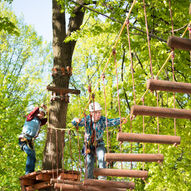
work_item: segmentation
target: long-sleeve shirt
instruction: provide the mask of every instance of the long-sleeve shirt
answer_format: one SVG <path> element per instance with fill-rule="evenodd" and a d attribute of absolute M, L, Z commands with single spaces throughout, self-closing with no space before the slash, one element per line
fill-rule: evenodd
<path fill-rule="evenodd" d="M 81 120 L 80 123 L 77 124 L 77 123 L 74 118 L 72 122 L 72 124 L 75 126 L 84 126 L 86 131 L 87 139 L 87 141 L 89 141 L 91 137 L 93 132 L 92 133 L 92 129 L 95 129 L 96 138 L 96 142 L 97 141 L 103 140 L 103 135 L 106 127 L 106 123 L 107 123 L 108 128 L 109 127 L 114 126 L 116 126 L 120 124 L 120 118 L 109 119 L 108 118 L 106 122 L 106 119 L 106 117 L 102 116 L 101 117 L 99 121 L 95 122 L 92 121 L 90 116 L 87 116 Z"/>
<path fill-rule="evenodd" d="M 23 127 L 22 132 L 19 136 L 19 138 L 23 138 L 24 137 L 28 139 L 30 139 L 37 136 L 40 130 L 40 126 L 45 125 L 47 121 L 47 118 L 40 119 L 37 115 L 39 114 L 39 108 L 37 107 L 35 108 L 34 109 L 34 110 L 30 112 L 26 119 Z"/>

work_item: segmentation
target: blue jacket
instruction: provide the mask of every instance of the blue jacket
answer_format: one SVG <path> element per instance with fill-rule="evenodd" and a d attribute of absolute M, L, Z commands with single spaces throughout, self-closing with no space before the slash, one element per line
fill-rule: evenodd
<path fill-rule="evenodd" d="M 98 141 L 103 140 L 103 136 L 106 126 L 106 117 L 102 116 L 101 117 L 99 121 L 95 122 L 92 121 L 90 117 L 91 116 L 87 116 L 81 120 L 79 124 L 78 125 L 74 118 L 72 122 L 72 124 L 75 126 L 84 126 L 86 131 L 87 137 L 87 141 L 89 141 L 91 137 L 92 133 L 92 128 L 96 130 L 95 133 L 96 131 L 96 141 Z M 113 119 L 107 119 L 107 126 L 109 126 L 107 127 L 116 126 L 120 124 L 120 118 L 117 118 Z"/>
<path fill-rule="evenodd" d="M 37 107 L 33 109 L 34 110 L 30 112 L 26 119 L 23 127 L 22 132 L 19 136 L 19 138 L 24 138 L 24 137 L 30 140 L 32 138 L 38 136 L 40 130 L 40 126 L 45 125 L 47 121 L 47 119 L 45 118 L 41 119 L 40 120 L 38 116 L 37 116 L 39 112 L 39 108 Z"/>

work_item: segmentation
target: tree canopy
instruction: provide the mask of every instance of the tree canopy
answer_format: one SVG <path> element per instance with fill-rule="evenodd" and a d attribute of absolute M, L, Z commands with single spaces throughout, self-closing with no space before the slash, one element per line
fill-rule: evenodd
<path fill-rule="evenodd" d="M 117 1 L 113 0 L 109 1 L 104 0 L 98 1 L 66 1 L 59 0 L 63 11 L 72 17 L 75 6 L 81 6 L 86 15 L 79 30 L 72 31 L 63 42 L 77 41 L 72 58 L 73 75 L 70 79 L 70 88 L 81 89 L 81 96 L 75 96 L 71 95 L 68 107 L 65 139 L 64 158 L 64 169 L 78 169 L 79 159 L 78 137 L 82 149 L 84 128 L 79 129 L 79 135 L 71 124 L 71 120 L 75 117 L 83 117 L 84 112 L 88 115 L 87 104 L 89 100 L 88 87 L 90 83 L 96 100 L 105 108 L 106 103 L 108 118 L 119 117 L 118 94 L 120 99 L 120 108 L 121 116 L 128 118 L 128 123 L 122 126 L 122 132 L 143 133 L 143 117 L 138 116 L 131 122 L 129 116 L 131 106 L 135 103 L 142 104 L 142 97 L 146 90 L 146 81 L 151 78 L 150 62 L 152 61 L 152 68 L 153 76 L 165 80 L 173 81 L 173 74 L 172 59 L 168 60 L 164 68 L 158 73 L 168 56 L 171 50 L 166 44 L 168 37 L 172 35 L 172 26 L 175 36 L 181 36 L 186 31 L 184 37 L 189 39 L 189 32 L 187 28 L 190 21 L 189 8 L 189 0 L 164 1 L 150 0 L 145 2 L 151 53 L 151 60 L 149 55 L 147 33 L 145 23 L 144 5 L 142 1 L 137 1 L 130 15 L 129 24 L 131 51 L 129 49 L 128 33 L 125 27 L 115 48 L 116 52 L 116 60 L 113 55 L 109 58 L 123 24 L 129 12 L 132 2 L 123 0 Z M 1 78 L 0 89 L 0 149 L 1 154 L 0 161 L 1 167 L 0 190 L 20 190 L 18 179 L 24 171 L 24 164 L 21 162 L 25 156 L 21 153 L 17 144 L 17 135 L 20 133 L 27 109 L 43 100 L 50 101 L 50 94 L 45 94 L 45 86 L 49 83 L 49 79 L 42 81 L 43 77 L 50 75 L 51 51 L 50 45 L 45 46 L 34 30 L 15 17 L 13 13 L 1 4 L 1 16 L 6 20 L 5 25 L 0 25 L 0 74 Z M 110 152 L 139 153 L 161 153 L 165 156 L 163 164 L 153 163 L 132 163 L 133 169 L 145 169 L 149 171 L 149 176 L 147 180 L 134 179 L 136 186 L 135 190 L 177 191 L 181 190 L 186 191 L 191 190 L 191 157 L 190 153 L 191 145 L 190 120 L 177 119 L 174 127 L 174 119 L 149 117 L 144 117 L 145 134 L 157 134 L 158 129 L 160 134 L 167 135 L 176 135 L 181 136 L 181 144 L 176 147 L 171 145 L 144 144 L 140 143 L 122 144 L 121 152 L 116 137 L 120 127 L 109 128 L 109 144 Z M 191 64 L 189 52 L 175 49 L 174 54 L 174 81 L 191 83 Z M 158 106 L 163 107 L 174 108 L 174 93 L 158 92 Z M 175 93 L 175 107 L 181 109 L 190 109 L 191 101 L 189 94 Z M 46 137 L 43 135 L 36 144 L 37 148 L 37 169 L 41 169 L 42 157 L 42 151 Z M 144 97 L 144 104 L 150 106 L 157 106 L 157 94 L 148 91 Z M 9 20 L 18 28 L 18 35 L 9 32 Z M 131 61 L 132 55 L 134 82 L 132 78 Z M 111 164 L 114 168 L 120 168 L 120 163 Z M 131 163 L 124 163 L 125 168 L 131 168 Z M 81 156 L 82 171 L 84 171 L 83 156 Z M 105 75 L 104 84 L 101 76 L 103 70 Z M 133 92 L 133 84 L 135 84 L 135 100 Z M 104 95 L 104 85 L 105 83 L 106 99 Z M 107 134 L 104 139 L 107 144 Z M 103 115 L 107 114 L 103 109 Z M 170 14 L 172 10 L 172 21 Z M 117 64 L 117 75 L 115 64 Z"/>

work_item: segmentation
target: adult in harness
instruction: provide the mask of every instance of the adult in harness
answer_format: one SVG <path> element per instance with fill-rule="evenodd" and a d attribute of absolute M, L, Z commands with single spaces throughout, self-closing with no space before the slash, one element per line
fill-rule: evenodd
<path fill-rule="evenodd" d="M 98 162 L 99 168 L 106 168 L 106 163 L 104 160 L 104 155 L 106 150 L 105 148 L 105 144 L 103 139 L 103 135 L 106 128 L 106 123 L 108 127 L 120 125 L 120 118 L 111 119 L 107 119 L 107 122 L 105 117 L 100 114 L 102 109 L 99 103 L 95 102 L 89 105 L 89 107 L 90 115 L 89 115 L 82 119 L 76 118 L 73 119 L 72 124 L 77 127 L 80 126 L 84 126 L 85 128 L 85 143 L 86 147 L 84 149 L 84 153 L 86 158 L 87 164 L 87 178 L 89 179 L 93 179 L 93 171 L 94 167 L 95 155 L 97 155 Z M 105 177 L 99 175 L 98 179 L 105 179 Z M 126 119 L 122 118 L 123 123 L 126 123 Z"/>
<path fill-rule="evenodd" d="M 19 136 L 19 145 L 23 151 L 27 154 L 26 166 L 25 173 L 26 174 L 33 172 L 35 169 L 36 156 L 34 146 L 34 140 L 37 138 L 40 131 L 40 128 L 41 126 L 46 124 L 47 120 L 47 118 L 45 118 L 46 112 L 47 107 L 43 104 L 42 103 L 41 108 L 37 107 L 33 109 L 26 118 L 22 131 L 22 132 Z"/>

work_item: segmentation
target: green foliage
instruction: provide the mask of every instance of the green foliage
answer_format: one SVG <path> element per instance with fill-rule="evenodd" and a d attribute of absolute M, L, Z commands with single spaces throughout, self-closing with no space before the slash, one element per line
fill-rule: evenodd
<path fill-rule="evenodd" d="M 84 112 L 88 115 L 88 104 L 89 95 L 87 90 L 90 83 L 95 94 L 95 99 L 104 107 L 106 102 L 108 118 L 119 117 L 118 98 L 117 88 L 119 89 L 120 107 L 121 116 L 127 117 L 134 102 L 132 74 L 127 32 L 125 28 L 116 47 L 116 56 L 117 74 L 113 56 L 108 60 L 118 34 L 131 6 L 132 0 L 110 1 L 101 0 L 94 4 L 87 0 L 86 5 L 97 11 L 97 13 L 84 8 L 86 12 L 84 22 L 80 30 L 73 33 L 64 41 L 78 40 L 73 57 L 73 75 L 70 81 L 71 88 L 81 89 L 81 95 L 77 97 L 71 95 L 67 115 L 67 128 L 65 135 L 64 169 L 85 170 L 84 159 L 81 154 L 84 138 L 84 128 L 79 129 L 79 135 L 71 124 L 71 120 L 75 117 L 84 118 Z M 46 78 L 42 81 L 43 72 L 51 72 L 47 65 L 52 57 L 49 51 L 51 47 L 42 45 L 42 41 L 31 27 L 24 25 L 22 20 L 17 20 L 7 8 L 1 6 L 2 11 L 0 16 L 6 18 L 18 27 L 19 33 L 18 37 L 8 34 L 5 30 L 9 25 L 5 23 L 4 29 L 0 31 L 0 121 L 0 151 L 1 155 L 0 160 L 0 190 L 20 190 L 18 179 L 24 172 L 25 164 L 21 162 L 26 158 L 25 154 L 19 150 L 17 137 L 21 130 L 25 115 L 29 107 L 39 103 L 39 100 L 46 100 L 47 95 L 40 87 L 45 86 L 50 79 Z M 139 179 L 135 179 L 136 186 L 135 190 L 148 190 L 187 191 L 191 190 L 191 157 L 190 152 L 191 146 L 190 120 L 176 119 L 176 134 L 181 137 L 181 144 L 177 147 L 166 145 L 159 145 L 159 152 L 165 155 L 163 164 L 153 163 L 132 163 L 133 169 L 144 169 L 149 171 L 149 177 L 145 182 Z M 130 17 L 130 30 L 131 50 L 133 62 L 136 103 L 141 104 L 140 100 L 146 89 L 146 80 L 151 78 L 149 57 L 145 23 L 145 19 L 142 1 L 137 1 Z M 152 68 L 155 77 L 168 56 L 170 49 L 165 44 L 172 29 L 168 1 L 148 0 L 146 5 L 148 28 L 151 35 L 150 40 L 152 59 Z M 118 153 L 123 152 L 143 153 L 143 147 L 145 153 L 158 153 L 158 145 L 154 144 L 128 143 L 122 143 L 121 151 L 116 138 L 119 127 L 109 128 L 109 143 L 110 151 Z M 172 8 L 175 36 L 181 36 L 190 20 L 188 13 L 189 1 L 176 0 L 172 2 Z M 178 81 L 191 83 L 190 56 L 186 51 L 175 50 L 175 80 Z M 143 120 L 142 116 L 137 116 L 132 122 L 128 121 L 122 128 L 123 132 L 143 133 Z M 174 135 L 174 119 L 159 118 L 159 125 L 160 134 Z M 172 108 L 174 102 L 173 93 L 159 92 L 159 106 Z M 144 117 L 145 134 L 157 134 L 157 119 L 153 117 Z M 189 95 L 176 94 L 176 108 L 190 109 L 191 100 Z M 37 169 L 41 168 L 42 149 L 46 130 L 44 129 L 41 137 L 36 144 L 37 158 Z M 171 61 L 169 61 L 160 74 L 158 79 L 172 80 L 172 70 Z M 72 13 L 75 5 L 72 1 L 59 1 L 64 11 L 68 14 Z M 153 106 L 157 105 L 155 93 L 148 92 L 145 97 L 145 105 Z M 124 168 L 131 169 L 131 163 L 123 163 Z M 109 165 L 120 169 L 120 162 Z M 105 82 L 100 77 L 103 71 L 105 75 Z M 106 91 L 106 98 L 104 98 L 104 86 Z M 107 144 L 107 137 L 105 133 L 104 139 Z M 184 37 L 188 38 L 188 31 Z M 125 178 L 126 182 L 132 179 Z M 116 77 L 118 75 L 118 87 Z M 103 109 L 103 115 L 107 114 Z M 71 129 L 71 135 L 67 132 Z M 113 179 L 124 179 L 122 178 L 109 178 Z"/>
<path fill-rule="evenodd" d="M 22 127 L 25 120 L 25 116 L 34 106 L 42 103 L 43 99 L 46 100 L 46 95 L 42 86 L 49 81 L 47 71 L 50 71 L 50 60 L 51 58 L 50 45 L 43 43 L 41 38 L 39 37 L 31 26 L 26 26 L 21 19 L 17 19 L 13 12 L 4 6 L 4 4 L 0 4 L 1 14 L 13 21 L 17 24 L 19 32 L 17 36 L 8 33 L 4 30 L 0 30 L 0 109 L 0 185 L 0 190 L 6 191 L 13 190 L 20 190 L 19 176 L 24 175 L 26 157 L 25 153 L 21 151 L 18 142 L 18 137 L 22 130 Z M 44 140 L 39 140 L 36 145 L 37 151 L 37 164 L 41 163 Z M 36 169 L 39 169 L 38 165 Z"/>
<path fill-rule="evenodd" d="M 0 32 L 3 31 L 7 32 L 9 34 L 13 34 L 18 36 L 19 34 L 19 32 L 17 26 L 17 21 L 14 19 L 13 14 L 8 11 L 7 12 L 7 7 L 5 3 L 1 3 L 1 9 L 5 9 L 4 10 L 3 12 L 0 12 Z M 11 3 L 11 1 L 8 2 Z"/>

